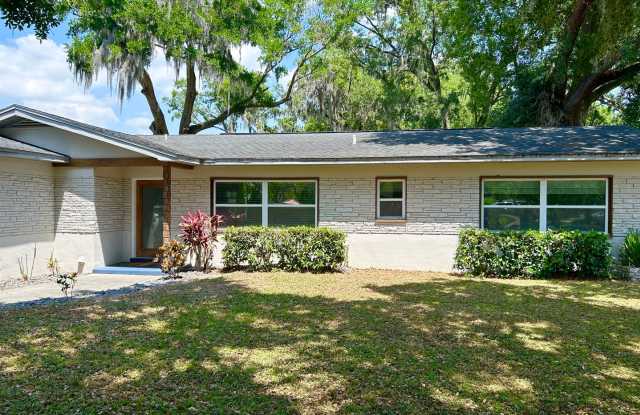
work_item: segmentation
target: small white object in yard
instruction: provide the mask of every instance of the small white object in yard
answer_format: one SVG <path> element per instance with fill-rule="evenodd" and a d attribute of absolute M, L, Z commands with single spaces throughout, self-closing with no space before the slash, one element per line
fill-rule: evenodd
<path fill-rule="evenodd" d="M 84 267 L 86 262 L 84 257 L 80 256 L 77 261 L 77 274 L 79 275 L 83 273 Z"/>
<path fill-rule="evenodd" d="M 356 134 L 353 134 L 352 137 L 352 145 L 356 145 L 357 143 L 357 138 Z"/>
<path fill-rule="evenodd" d="M 629 276 L 631 280 L 636 281 L 640 281 L 640 267 L 629 267 Z"/>

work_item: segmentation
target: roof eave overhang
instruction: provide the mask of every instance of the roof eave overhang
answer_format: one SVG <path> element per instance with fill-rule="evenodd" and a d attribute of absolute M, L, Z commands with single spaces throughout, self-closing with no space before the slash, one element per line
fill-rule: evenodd
<path fill-rule="evenodd" d="M 199 159 L 187 157 L 168 152 L 165 152 L 143 146 L 106 134 L 98 134 L 93 132 L 51 119 L 43 115 L 30 113 L 19 108 L 9 108 L 0 114 L 0 122 L 12 117 L 19 117 L 43 124 L 66 131 L 84 136 L 131 151 L 145 156 L 152 157 L 159 161 L 179 163 L 191 165 L 197 165 L 201 163 Z"/>
<path fill-rule="evenodd" d="M 208 159 L 202 160 L 202 165 L 215 166 L 271 165 L 346 165 L 379 164 L 426 164 L 449 163 L 473 163 L 506 162 L 568 162 L 591 161 L 640 161 L 640 154 L 626 154 L 609 154 L 534 156 L 483 156 L 477 157 L 473 156 L 465 157 L 403 158 L 365 158 L 343 159 L 320 159 L 316 158 L 283 160 L 235 159 L 222 160 Z"/>
<path fill-rule="evenodd" d="M 29 159 L 39 161 L 58 163 L 62 163 L 64 164 L 69 163 L 70 159 L 69 157 L 61 155 L 55 155 L 43 154 L 25 151 L 11 150 L 6 150 L 0 149 L 0 156 L 3 157 L 16 158 Z"/>

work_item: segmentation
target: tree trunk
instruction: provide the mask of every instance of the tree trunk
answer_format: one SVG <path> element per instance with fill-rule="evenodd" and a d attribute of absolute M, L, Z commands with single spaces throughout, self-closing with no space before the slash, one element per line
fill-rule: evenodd
<path fill-rule="evenodd" d="M 197 94 L 196 85 L 195 64 L 192 62 L 188 62 L 186 69 L 187 70 L 185 98 L 179 128 L 179 134 L 188 134 L 193 112 L 195 101 Z"/>
<path fill-rule="evenodd" d="M 442 106 L 441 111 L 441 116 L 442 128 L 447 129 L 451 128 L 450 127 L 450 121 L 449 116 L 450 110 L 450 106 L 448 102 L 442 102 L 441 105 Z"/>
<path fill-rule="evenodd" d="M 147 71 L 145 69 L 138 81 L 142 88 L 141 92 L 145 96 L 154 120 L 149 127 L 153 134 L 160 135 L 168 134 L 168 130 L 163 112 L 157 100 L 152 81 Z"/>

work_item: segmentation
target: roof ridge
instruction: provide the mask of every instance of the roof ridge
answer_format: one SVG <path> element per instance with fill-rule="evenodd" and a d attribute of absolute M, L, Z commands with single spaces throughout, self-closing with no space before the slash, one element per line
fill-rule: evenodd
<path fill-rule="evenodd" d="M 294 132 L 290 131 L 286 132 L 245 132 L 231 133 L 209 134 L 169 134 L 165 135 L 151 134 L 136 134 L 136 136 L 146 139 L 168 137 L 168 138 L 185 137 L 202 137 L 210 136 L 233 137 L 275 136 L 302 135 L 364 134 L 380 133 L 445 132 L 452 132 L 461 131 L 468 132 L 498 130 L 496 131 L 551 130 L 568 130 L 591 129 L 628 128 L 635 128 L 627 125 L 601 125 L 599 126 L 567 126 L 545 127 L 475 127 L 453 128 L 448 129 L 440 128 L 411 129 L 381 130 L 343 131 L 306 131 Z"/>

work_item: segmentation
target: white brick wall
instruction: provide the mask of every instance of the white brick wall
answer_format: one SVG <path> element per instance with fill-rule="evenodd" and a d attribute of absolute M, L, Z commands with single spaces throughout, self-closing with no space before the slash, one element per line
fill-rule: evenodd
<path fill-rule="evenodd" d="M 624 237 L 629 229 L 640 229 L 640 176 L 615 176 L 613 180 L 613 220 L 612 233 L 614 237 Z"/>
<path fill-rule="evenodd" d="M 24 173 L 16 174 L 5 172 L 0 172 L 0 236 L 12 236 L 53 233 L 54 229 L 54 185 L 53 178 L 34 174 Z"/>
<path fill-rule="evenodd" d="M 320 225 L 338 228 L 351 233 L 399 233 L 422 234 L 442 234 L 455 235 L 462 227 L 479 226 L 479 181 L 478 177 L 456 178 L 407 177 L 407 222 L 402 224 L 375 224 L 375 207 L 376 182 L 375 178 L 340 179 L 320 179 Z"/>
<path fill-rule="evenodd" d="M 54 209 L 55 215 L 56 233 L 77 233 L 81 234 L 116 231 L 128 231 L 130 226 L 130 182 L 126 179 L 107 177 L 56 177 L 55 182 L 55 204 Z"/>
<path fill-rule="evenodd" d="M 93 177 L 84 177 L 80 178 L 70 177 L 56 177 L 54 181 L 55 185 L 55 203 L 54 208 L 55 218 L 55 227 L 56 233 L 78 233 L 82 234 L 91 233 L 95 233 L 98 231 L 97 220 L 95 209 L 95 182 Z"/>
<path fill-rule="evenodd" d="M 182 216 L 189 211 L 193 212 L 200 210 L 208 214 L 210 213 L 210 178 L 195 178 L 193 179 L 172 179 L 172 198 L 171 211 L 172 215 L 171 226 L 171 233 L 173 238 L 177 238 L 179 234 L 179 224 Z"/>
<path fill-rule="evenodd" d="M 95 208 L 98 228 L 100 232 L 117 231 L 127 231 L 130 229 L 131 213 L 131 184 L 130 180 L 117 178 L 105 177 L 95 177 Z"/>

